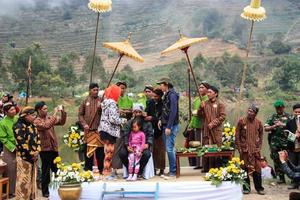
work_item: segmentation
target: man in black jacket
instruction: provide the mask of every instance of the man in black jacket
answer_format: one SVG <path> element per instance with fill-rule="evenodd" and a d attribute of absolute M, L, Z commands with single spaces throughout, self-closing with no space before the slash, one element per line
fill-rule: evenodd
<path fill-rule="evenodd" d="M 166 150 L 168 156 L 169 164 L 169 171 L 168 175 L 171 176 L 175 176 L 176 174 L 176 156 L 175 147 L 176 137 L 179 130 L 179 95 L 175 90 L 169 78 L 162 78 L 161 80 L 156 83 L 160 85 L 160 89 L 165 93 L 163 97 L 163 99 L 162 114 L 159 122 L 159 126 L 163 131 L 163 139 L 165 144 Z"/>
<path fill-rule="evenodd" d="M 146 143 L 144 147 L 144 152 L 143 150 L 142 156 L 140 160 L 140 165 L 139 176 L 141 176 L 145 167 L 146 166 L 148 161 L 151 156 L 151 149 L 150 149 L 153 143 L 153 138 L 154 134 L 151 122 L 148 122 L 144 120 L 143 123 L 142 130 L 145 134 L 146 138 Z M 128 141 L 130 132 L 131 132 L 131 127 L 133 119 L 132 119 L 127 122 L 127 123 L 123 128 L 124 133 L 123 138 L 125 144 L 123 148 L 119 151 L 119 156 L 124 166 L 128 169 L 128 159 L 129 143 Z M 133 118 L 140 117 L 144 119 L 143 114 L 143 106 L 138 104 L 133 106 Z"/>
<path fill-rule="evenodd" d="M 295 134 L 296 134 L 296 138 L 295 142 L 292 142 L 288 141 L 288 146 L 287 146 L 289 154 L 289 159 L 292 164 L 293 162 L 293 165 L 298 166 L 300 167 L 300 122 L 297 122 L 297 120 L 300 120 L 299 118 L 300 116 L 300 103 L 298 103 L 293 106 L 293 110 L 294 118 L 288 121 L 286 125 L 286 129 Z M 299 187 L 300 180 L 296 181 L 297 180 L 293 181 L 292 180 L 291 186 L 288 187 L 288 189 L 295 189 Z"/>

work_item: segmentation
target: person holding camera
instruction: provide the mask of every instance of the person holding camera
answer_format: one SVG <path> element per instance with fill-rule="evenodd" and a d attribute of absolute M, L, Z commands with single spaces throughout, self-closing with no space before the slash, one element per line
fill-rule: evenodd
<path fill-rule="evenodd" d="M 58 106 L 54 109 L 54 113 L 52 115 L 48 115 L 48 107 L 44 101 L 40 101 L 35 105 L 35 109 L 37 113 L 37 118 L 33 121 L 38 131 L 39 136 L 41 141 L 41 149 L 40 156 L 42 163 L 42 193 L 43 197 L 49 197 L 49 192 L 48 188 L 50 181 L 50 170 L 56 174 L 57 166 L 53 162 L 56 157 L 58 157 L 58 143 L 57 136 L 54 129 L 54 126 L 63 125 L 65 124 L 67 116 L 66 112 L 64 110 L 63 106 Z M 55 116 L 60 112 L 60 117 Z"/>
<path fill-rule="evenodd" d="M 295 134 L 295 140 L 292 141 L 288 140 L 287 147 L 288 154 L 290 162 L 293 163 L 294 166 L 300 166 L 300 103 L 298 103 L 293 106 L 293 113 L 294 117 L 292 119 L 287 122 L 285 129 L 292 133 L 292 135 Z M 298 181 L 292 180 L 291 185 L 287 188 L 290 189 L 295 189 L 299 188 L 300 182 L 300 181 Z"/>
<path fill-rule="evenodd" d="M 296 166 L 291 162 L 290 162 L 288 158 L 288 154 L 286 150 L 278 152 L 279 156 L 279 160 L 280 160 L 282 165 L 281 167 L 283 172 L 290 178 L 294 181 L 296 182 L 300 182 L 300 166 Z M 300 193 L 298 192 L 291 192 L 289 196 L 289 200 L 299 200 L 300 198 Z"/>

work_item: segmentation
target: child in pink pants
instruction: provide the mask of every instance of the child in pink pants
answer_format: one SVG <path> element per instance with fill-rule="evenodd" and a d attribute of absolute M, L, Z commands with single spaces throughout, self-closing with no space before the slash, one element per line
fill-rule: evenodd
<path fill-rule="evenodd" d="M 142 123 L 143 122 L 139 119 L 137 118 L 133 120 L 131 130 L 132 130 L 129 136 L 129 143 L 128 152 L 129 150 L 128 159 L 129 163 L 128 168 L 129 177 L 125 180 L 130 181 L 136 181 L 140 166 L 139 162 L 141 158 L 145 143 L 145 136 L 144 132 L 141 131 Z"/>

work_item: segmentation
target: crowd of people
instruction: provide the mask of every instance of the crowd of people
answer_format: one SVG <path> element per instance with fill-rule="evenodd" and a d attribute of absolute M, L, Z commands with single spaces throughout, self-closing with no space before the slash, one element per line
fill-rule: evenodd
<path fill-rule="evenodd" d="M 176 176 L 176 152 L 175 147 L 176 137 L 179 131 L 179 95 L 169 78 L 163 78 L 157 82 L 157 88 L 147 84 L 144 89 L 144 97 L 135 103 L 126 93 L 127 83 L 122 80 L 106 88 L 104 92 L 100 91 L 98 84 L 92 82 L 89 86 L 89 94 L 81 103 L 78 110 L 78 125 L 84 131 L 85 143 L 83 147 L 84 170 L 94 170 L 92 166 L 97 166 L 99 173 L 104 175 L 105 179 L 110 180 L 117 179 L 118 169 L 124 168 L 128 172 L 127 181 L 135 181 L 144 176 L 146 166 L 149 160 L 153 158 L 155 174 L 172 177 Z M 7 166 L 4 176 L 9 177 L 10 183 L 9 195 L 18 199 L 35 199 L 38 160 L 41 160 L 41 187 L 43 197 L 49 197 L 50 174 L 57 171 L 57 167 L 53 161 L 59 155 L 58 140 L 54 127 L 64 125 L 67 118 L 67 114 L 63 106 L 57 106 L 54 110 L 53 114 L 49 114 L 47 105 L 43 101 L 36 103 L 34 107 L 27 106 L 20 109 L 9 93 L 2 96 L 1 105 L 0 138 L 3 154 L 3 159 Z M 272 172 L 272 177 L 278 178 L 278 183 L 285 183 L 285 173 L 292 178 L 291 190 L 299 187 L 299 177 L 295 177 L 285 165 L 287 157 L 280 157 L 280 152 L 288 151 L 289 162 L 300 168 L 300 104 L 294 104 L 293 109 L 293 116 L 285 112 L 285 105 L 283 101 L 279 100 L 274 103 L 276 112 L 263 124 L 257 117 L 259 110 L 258 106 L 253 104 L 247 110 L 245 116 L 239 119 L 237 123 L 235 137 L 235 146 L 241 158 L 245 163 L 244 167 L 248 175 L 246 182 L 250 185 L 250 176 L 253 177 L 254 187 L 258 194 L 265 194 L 261 179 Z M 188 127 L 188 139 L 192 141 L 198 141 L 203 145 L 216 145 L 221 148 L 223 127 L 222 125 L 226 118 L 225 106 L 219 99 L 219 89 L 203 81 L 198 87 L 200 96 L 194 98 L 192 114 Z M 224 161 L 219 158 L 199 158 L 190 159 L 190 164 L 206 173 L 210 168 L 221 166 Z M 271 155 L 274 162 L 275 172 L 269 167 L 261 153 L 264 131 L 268 133 L 268 139 Z M 166 156 L 168 157 L 169 172 L 165 174 Z M 243 187 L 244 194 L 250 193 L 250 187 Z"/>

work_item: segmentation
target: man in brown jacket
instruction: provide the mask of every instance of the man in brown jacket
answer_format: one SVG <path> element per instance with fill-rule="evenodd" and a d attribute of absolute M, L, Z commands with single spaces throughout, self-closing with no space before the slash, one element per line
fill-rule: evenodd
<path fill-rule="evenodd" d="M 38 115 L 34 122 L 38 131 L 39 136 L 41 141 L 41 149 L 40 156 L 42 163 L 42 193 L 44 197 L 49 197 L 49 192 L 48 188 L 50 181 L 50 170 L 56 174 L 57 169 L 57 165 L 53 163 L 54 159 L 58 156 L 58 145 L 57 136 L 55 133 L 54 126 L 61 125 L 65 125 L 67 115 L 63 108 L 59 106 L 55 108 L 53 115 L 49 116 L 48 113 L 48 108 L 45 102 L 41 101 L 35 105 L 35 109 Z M 55 117 L 59 111 L 61 113 L 60 118 Z"/>
<path fill-rule="evenodd" d="M 261 157 L 260 152 L 262 147 L 263 137 L 263 126 L 260 120 L 257 119 L 256 116 L 259 110 L 255 105 L 251 105 L 248 109 L 246 117 L 239 119 L 236 129 L 236 135 L 235 133 L 236 142 L 235 140 L 236 147 L 239 152 L 241 160 L 244 160 L 245 164 L 245 169 L 248 175 L 246 181 L 250 187 L 250 182 L 249 175 L 253 175 L 253 179 L 255 188 L 260 195 L 265 195 L 263 186 L 262 188 L 261 167 L 260 163 Z M 243 190 L 244 194 L 250 193 L 250 189 L 244 186 Z"/>
<path fill-rule="evenodd" d="M 218 100 L 218 96 L 219 90 L 214 86 L 210 86 L 207 92 L 207 95 L 209 100 L 207 101 L 202 101 L 201 105 L 198 111 L 198 115 L 202 117 L 203 117 L 204 121 L 203 126 L 203 145 L 216 145 L 221 148 L 222 142 L 222 124 L 225 120 L 226 116 L 225 109 L 225 105 Z M 208 159 L 209 158 L 204 158 L 203 161 L 203 171 L 206 172 L 212 167 L 217 167 L 215 166 L 219 163 L 216 163 L 216 159 L 212 158 Z"/>
<path fill-rule="evenodd" d="M 104 153 L 104 149 L 103 145 L 100 140 L 100 136 L 98 132 L 99 122 L 100 124 L 101 110 L 100 104 L 102 99 L 98 96 L 99 88 L 98 83 L 91 83 L 89 86 L 89 95 L 80 105 L 78 114 L 78 118 L 81 124 L 84 129 L 85 134 L 86 144 L 84 144 L 85 170 L 93 170 L 94 153 L 96 153 L 96 158 L 99 172 L 102 174 L 103 170 Z"/>

